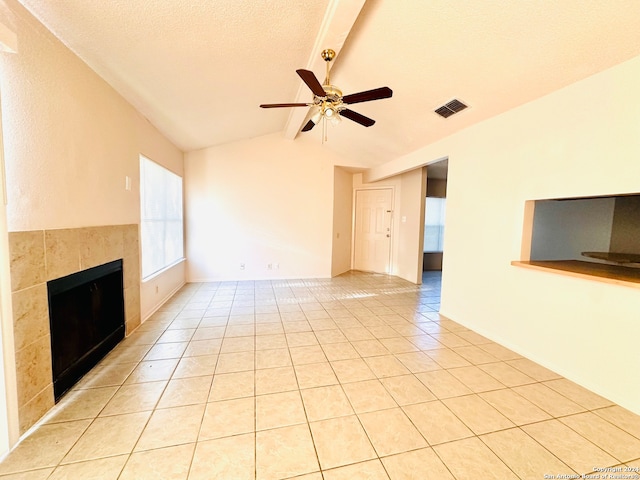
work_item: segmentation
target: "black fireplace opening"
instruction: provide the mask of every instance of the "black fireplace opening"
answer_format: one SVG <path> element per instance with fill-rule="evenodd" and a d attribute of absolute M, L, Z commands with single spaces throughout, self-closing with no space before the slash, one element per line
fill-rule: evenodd
<path fill-rule="evenodd" d="M 56 402 L 112 349 L 124 338 L 125 326 L 123 282 L 123 263 L 120 259 L 48 282 L 48 293 L 51 341 L 54 394 Z"/>

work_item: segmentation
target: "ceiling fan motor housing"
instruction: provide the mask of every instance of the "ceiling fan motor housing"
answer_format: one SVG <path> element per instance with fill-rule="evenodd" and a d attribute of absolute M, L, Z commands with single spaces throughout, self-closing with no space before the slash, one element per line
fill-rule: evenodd
<path fill-rule="evenodd" d="M 336 102 L 341 101 L 342 97 L 342 92 L 340 89 L 333 85 L 329 85 L 325 84 L 326 85 L 322 85 L 323 88 L 326 93 L 326 96 L 328 100 L 332 102 Z"/>

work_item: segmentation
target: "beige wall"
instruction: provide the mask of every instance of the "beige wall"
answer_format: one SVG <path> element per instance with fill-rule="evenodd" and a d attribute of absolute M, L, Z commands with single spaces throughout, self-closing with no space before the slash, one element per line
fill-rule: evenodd
<path fill-rule="evenodd" d="M 588 196 L 638 192 L 640 173 L 640 89 L 640 61 L 639 57 L 470 128 L 368 172 L 368 179 L 375 180 L 443 158 L 449 157 L 449 170 L 441 313 L 640 414 L 640 384 L 633 379 L 640 366 L 637 340 L 640 336 L 640 289 L 514 267 L 510 262 L 520 257 L 525 201 L 531 199 Z"/>
<path fill-rule="evenodd" d="M 18 51 L 14 54 L 0 53 L 0 78 L 7 187 L 7 227 L 9 232 L 35 232 L 85 229 L 91 227 L 119 228 L 130 224 L 136 229 L 140 219 L 139 198 L 139 154 L 144 154 L 182 175 L 183 154 L 167 140 L 127 102 L 42 26 L 16 0 L 6 0 L 18 38 Z M 173 283 L 184 284 L 184 276 L 173 276 Z M 4 327 L 11 328 L 11 317 L 3 316 Z M 132 190 L 124 189 L 127 175 L 131 180 Z M 9 395 L 16 395 L 16 386 L 8 385 Z M 128 296 L 140 298 L 140 287 Z M 15 363 L 5 368 L 15 373 Z M 2 341 L 13 342 L 6 334 Z M 7 351 L 14 347 L 5 345 Z"/>
<path fill-rule="evenodd" d="M 331 276 L 332 250 L 334 165 L 339 163 L 320 142 L 305 144 L 282 139 L 280 133 L 188 153 L 185 158 L 187 280 L 192 281 L 325 277 Z"/>
<path fill-rule="evenodd" d="M 0 77 L 2 92 L 8 202 L 7 219 L 9 231 L 22 231 L 112 225 L 139 224 L 139 153 L 183 176 L 183 154 L 113 89 L 64 46 L 14 0 L 6 2 L 14 12 L 19 49 L 17 54 L 0 55 Z M 142 301 L 148 306 L 146 313 L 157 306 L 155 295 Z M 172 273 L 173 289 L 185 281 Z M 125 190 L 125 177 L 131 178 L 131 190 Z"/>
<path fill-rule="evenodd" d="M 339 167 L 335 167 L 334 172 L 333 224 L 332 258 L 331 277 L 336 276 L 351 269 L 352 238 L 353 180 L 353 174 Z"/>
<path fill-rule="evenodd" d="M 15 355 L 11 297 L 10 257 L 7 222 L 6 216 L 4 170 L 4 154 L 1 129 L 0 129 L 0 458 L 4 457 L 4 455 L 17 440 L 19 436 L 18 405 L 15 363 Z M 0 114 L 0 127 L 2 123 Z"/>
<path fill-rule="evenodd" d="M 140 309 L 142 322 L 146 320 L 174 294 L 184 285 L 186 276 L 186 260 L 183 260 L 151 278 L 140 283 L 140 296 L 141 300 Z"/>
<path fill-rule="evenodd" d="M 161 135 L 128 103 L 25 11 L 19 17 L 19 53 L 0 56 L 0 77 L 2 85 L 7 181 L 9 231 L 139 223 L 139 153 L 143 154 L 178 173 L 182 174 L 182 153 Z M 133 189 L 125 190 L 125 176 L 131 177 Z"/>
<path fill-rule="evenodd" d="M 426 191 L 426 173 L 423 167 L 401 174 L 401 196 L 399 220 L 398 255 L 397 276 L 417 284 L 422 283 L 424 231 L 424 214 Z"/>

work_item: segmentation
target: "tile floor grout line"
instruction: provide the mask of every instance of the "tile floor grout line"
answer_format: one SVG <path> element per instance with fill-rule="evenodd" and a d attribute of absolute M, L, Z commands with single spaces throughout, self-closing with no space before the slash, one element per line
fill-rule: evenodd
<path fill-rule="evenodd" d="M 622 463 L 626 462 L 615 456 L 613 452 L 609 451 L 603 446 L 596 443 L 592 440 L 574 428 L 570 425 L 564 422 L 559 418 L 556 418 L 561 424 L 568 428 L 588 442 L 592 444 L 602 451 L 606 453 L 617 461 Z M 588 411 L 566 416 L 561 418 L 567 418 L 573 416 L 575 416 L 592 413 L 591 411 Z M 616 426 L 613 427 L 618 429 L 625 431 Z M 605 421 L 607 420 L 601 419 Z"/>
<path fill-rule="evenodd" d="M 389 337 L 392 338 L 398 338 L 407 339 L 412 336 L 407 334 L 408 330 L 400 328 L 401 324 L 396 322 L 393 317 L 384 318 L 385 315 L 397 315 L 405 320 L 408 328 L 411 324 L 416 325 L 415 316 L 413 320 L 409 319 L 410 313 L 405 313 L 405 306 L 409 298 L 408 294 L 401 294 L 406 296 L 407 300 L 403 299 L 399 299 L 392 302 L 390 301 L 383 302 L 381 306 L 389 310 L 387 314 L 384 309 L 379 309 L 377 317 L 379 317 L 381 323 L 375 322 L 367 322 L 366 318 L 361 318 L 356 310 L 366 305 L 358 300 L 350 301 L 346 294 L 347 300 L 335 300 L 340 296 L 334 295 L 334 300 L 330 299 L 322 293 L 321 286 L 314 286 L 313 281 L 309 280 L 300 282 L 303 287 L 297 287 L 291 282 L 287 282 L 287 287 L 290 291 L 287 295 L 291 298 L 292 302 L 282 302 L 282 305 L 296 305 L 301 306 L 309 304 L 310 305 L 316 303 L 322 306 L 323 302 L 327 304 L 329 316 L 326 320 L 330 320 L 334 324 L 330 329 L 336 329 L 341 332 L 352 326 L 359 325 L 359 327 L 367 331 L 372 335 L 372 339 L 383 345 L 387 351 L 384 353 L 378 353 L 371 355 L 366 351 L 354 350 L 355 355 L 354 360 L 359 360 L 369 367 L 372 364 L 370 359 L 388 357 L 403 365 L 407 372 L 394 374 L 390 376 L 380 376 L 382 371 L 378 373 L 373 372 L 375 378 L 371 381 L 377 381 L 392 398 L 396 406 L 392 408 L 399 408 L 403 415 L 408 418 L 410 423 L 426 441 L 427 448 L 433 449 L 434 446 L 450 443 L 453 443 L 458 440 L 431 445 L 428 441 L 422 434 L 413 421 L 403 410 L 407 405 L 400 405 L 399 401 L 394 398 L 388 387 L 383 381 L 388 378 L 392 378 L 404 376 L 411 376 L 411 378 L 417 379 L 420 383 L 435 399 L 425 402 L 420 402 L 408 405 L 419 405 L 422 403 L 431 403 L 437 401 L 450 411 L 443 401 L 452 398 L 461 398 L 467 396 L 475 395 L 486 403 L 492 408 L 510 420 L 507 416 L 503 414 L 501 409 L 493 405 L 484 399 L 483 395 L 488 393 L 500 391 L 509 391 L 526 401 L 530 401 L 515 389 L 534 385 L 541 385 L 548 388 L 556 394 L 570 401 L 574 398 L 562 392 L 550 387 L 547 383 L 558 379 L 567 381 L 559 376 L 542 380 L 532 379 L 531 383 L 520 384 L 511 386 L 507 385 L 501 380 L 490 373 L 481 368 L 481 365 L 496 364 L 503 364 L 517 370 L 527 377 L 528 375 L 525 371 L 509 363 L 515 360 L 512 358 L 497 358 L 496 361 L 485 363 L 474 361 L 461 355 L 469 365 L 483 372 L 484 374 L 493 379 L 498 383 L 503 385 L 503 388 L 492 389 L 488 390 L 481 390 L 476 387 L 470 393 L 444 398 L 440 398 L 431 391 L 427 385 L 423 383 L 417 375 L 421 373 L 429 373 L 430 369 L 424 372 L 415 372 L 408 368 L 398 357 L 402 352 L 394 352 L 381 342 L 383 337 L 373 332 L 372 328 L 384 325 L 398 331 L 399 337 Z M 339 383 L 331 385 L 339 385 L 341 391 L 351 406 L 353 410 L 353 406 L 344 389 L 344 385 L 354 382 L 343 383 L 337 376 L 333 362 L 342 361 L 339 359 L 330 360 L 326 355 L 324 346 L 332 344 L 321 343 L 318 337 L 323 328 L 319 325 L 316 330 L 313 319 L 305 316 L 306 320 L 299 319 L 307 323 L 311 330 L 297 330 L 297 327 L 303 327 L 303 325 L 294 325 L 288 333 L 283 327 L 283 333 L 288 353 L 288 358 L 291 363 L 289 367 L 293 372 L 296 380 L 297 390 L 291 390 L 298 392 L 298 396 L 305 412 L 305 417 L 310 430 L 310 424 L 304 401 L 302 397 L 302 393 L 304 389 L 300 389 L 299 376 L 293 361 L 292 353 L 292 349 L 297 347 L 290 347 L 287 338 L 287 334 L 309 332 L 312 334 L 316 341 L 315 345 L 323 354 L 325 359 L 318 362 L 313 362 L 310 364 L 305 363 L 299 365 L 312 365 L 315 363 L 327 363 Z M 237 315 L 244 315 L 246 305 L 239 305 L 244 302 L 241 296 L 253 296 L 253 305 L 250 307 L 253 311 L 253 335 L 251 335 L 253 342 L 253 361 L 254 403 L 254 438 L 257 438 L 257 396 L 256 372 L 265 368 L 258 369 L 257 343 L 256 312 L 258 307 L 256 299 L 257 292 L 256 283 L 251 281 L 252 289 L 246 288 L 243 289 L 239 282 L 234 282 L 234 295 L 238 295 L 239 302 Z M 181 298 L 177 304 L 180 308 L 177 312 L 167 316 L 172 318 L 164 323 L 158 325 L 158 329 L 154 329 L 149 326 L 148 331 L 140 332 L 142 335 L 153 336 L 150 332 L 160 332 L 153 343 L 149 344 L 149 349 L 144 355 L 133 364 L 138 365 L 144 361 L 149 352 L 155 345 L 159 345 L 158 340 L 162 333 L 168 331 L 174 321 L 176 327 L 180 326 L 178 321 L 183 320 L 183 326 L 189 326 L 188 316 L 180 317 L 180 312 L 195 310 L 199 309 L 204 296 L 198 294 L 197 290 L 191 289 L 188 297 L 190 300 L 186 301 Z M 510 468 L 500 457 L 497 453 L 492 450 L 483 440 L 484 436 L 494 433 L 517 428 L 523 431 L 521 427 L 551 420 L 560 420 L 564 418 L 585 413 L 592 413 L 596 414 L 598 419 L 607 423 L 634 437 L 633 433 L 605 418 L 600 416 L 597 412 L 616 405 L 614 404 L 588 408 L 578 404 L 582 411 L 563 415 L 553 415 L 540 406 L 533 402 L 530 402 L 537 408 L 549 415 L 550 419 L 530 423 L 516 424 L 514 426 L 503 429 L 493 430 L 489 432 L 481 434 L 476 434 L 471 430 L 471 436 L 465 438 L 479 438 L 485 446 L 505 464 Z M 173 378 L 176 369 L 181 360 L 185 358 L 186 347 L 178 359 L 178 362 L 173 370 L 170 378 L 166 382 L 161 393 L 156 402 L 147 421 L 147 425 L 156 410 L 161 410 L 158 406 L 161 399 Z M 91 421 L 89 425 L 93 423 L 111 400 L 123 386 L 134 370 L 132 369 L 118 385 L 112 396 L 107 400 L 102 408 Z M 478 345 L 500 345 L 493 343 L 475 344 L 457 333 L 464 331 L 474 332 L 471 330 L 459 330 L 457 329 L 452 332 L 452 338 L 458 337 L 469 343 L 466 346 L 476 347 Z M 221 346 L 219 352 L 216 358 L 216 362 L 214 366 L 211 381 L 205 406 L 209 404 L 209 399 L 213 386 L 213 382 L 216 375 L 217 366 L 220 358 L 221 350 Z M 239 338 L 237 337 L 226 337 L 227 328 L 230 324 L 230 318 L 234 315 L 232 302 L 229 307 L 229 311 L 227 314 L 227 321 L 225 325 L 225 331 L 221 340 L 221 344 L 225 338 Z M 435 371 L 450 372 L 457 369 L 466 368 L 461 366 L 449 366 L 449 369 L 440 364 L 440 368 Z M 365 432 L 370 444 L 372 444 L 369 435 L 360 420 L 360 414 L 354 411 L 351 413 L 357 417 L 361 427 Z M 445 344 L 440 348 L 458 354 L 455 349 L 458 348 L 466 348 L 453 345 L 449 346 Z M 140 440 L 142 434 L 146 428 L 146 423 L 131 452 L 128 455 L 127 463 L 133 454 L 136 446 Z M 279 324 L 284 327 L 284 323 L 291 323 L 295 320 L 285 322 L 280 314 L 280 309 L 276 300 L 275 305 L 278 310 L 280 318 Z M 202 314 L 199 321 L 194 330 L 194 337 L 196 332 L 201 326 L 205 313 Z M 351 340 L 346 339 L 346 341 L 336 343 L 341 344 L 349 345 L 353 348 L 353 341 L 358 342 L 359 340 Z M 204 312 L 206 312 L 208 308 L 214 300 L 214 295 L 211 294 Z M 602 448 L 582 435 L 576 431 L 576 434 L 584 438 L 587 442 L 593 444 L 598 448 Z M 423 354 L 430 358 L 428 350 L 419 349 L 417 353 Z M 536 439 L 532 439 L 546 451 L 551 453 L 555 458 L 555 454 L 539 443 Z M 254 458 L 257 460 L 257 441 L 254 440 Z M 189 468 L 193 465 L 196 447 L 194 445 L 191 461 Z M 102 386 L 93 387 L 89 386 L 83 390 L 90 391 L 101 387 Z M 455 413 L 451 412 L 453 416 L 459 420 L 464 425 L 465 423 Z M 378 459 L 382 464 L 381 460 L 384 456 L 381 457 L 374 448 Z M 151 382 L 145 381 L 133 385 L 142 385 Z M 445 327 L 440 324 L 441 331 L 448 331 Z M 418 335 L 425 335 L 432 336 L 428 331 Z M 317 449 L 316 450 L 316 459 L 320 467 Z M 447 469 L 450 467 L 438 456 Z M 257 461 L 254 471 L 254 475 L 257 475 Z M 199 433 L 202 427 L 202 419 L 199 426 L 198 439 Z M 355 291 L 361 286 L 354 287 L 350 290 Z M 560 422 L 574 432 L 572 428 L 560 421 Z M 412 451 L 414 449 L 408 449 L 400 454 Z M 393 293 L 394 288 L 385 288 L 388 290 Z M 464 385 L 467 385 L 455 376 L 454 377 Z M 322 325 L 322 319 L 318 319 L 318 324 Z M 237 325 L 243 325 L 244 321 L 240 321 Z M 526 358 L 522 357 L 517 360 L 526 360 Z M 452 326 L 447 323 L 441 322 L 448 326 Z M 187 343 L 195 341 L 192 336 L 191 341 Z M 160 344 L 167 345 L 166 341 Z M 203 288 L 201 283 L 198 288 Z M 324 475 L 321 470 L 319 475 Z M 440 322 L 432 322 L 436 325 Z M 382 411 L 379 409 L 375 409 L 374 411 Z M 313 441 L 313 435 L 309 429 L 311 435 Z M 527 434 L 527 438 L 531 438 L 531 436 Z M 378 290 L 383 291 L 385 287 Z M 281 298 L 286 300 L 286 296 Z M 420 330 L 420 325 L 416 327 Z M 281 367 L 271 367 L 275 369 Z M 199 440 L 195 440 L 197 445 Z M 79 438 L 82 438 L 83 432 Z M 302 288 L 306 289 L 303 292 Z M 144 343 L 139 345 L 145 345 Z M 299 348 L 305 348 L 304 346 Z M 189 378 L 195 378 L 191 376 Z M 126 462 L 123 470 L 126 466 Z"/>
<path fill-rule="evenodd" d="M 537 444 L 546 452 L 557 459 L 557 460 L 568 468 L 569 472 L 565 473 L 573 473 L 578 474 L 581 472 L 577 472 L 568 465 L 554 453 L 527 432 L 520 426 L 516 426 L 516 428 L 533 441 Z M 500 455 L 496 452 L 484 441 L 482 437 L 490 434 L 485 434 L 478 437 L 496 456 L 500 457 Z M 542 421 L 538 423 L 543 423 Z M 494 431 L 490 433 L 495 433 Z"/>

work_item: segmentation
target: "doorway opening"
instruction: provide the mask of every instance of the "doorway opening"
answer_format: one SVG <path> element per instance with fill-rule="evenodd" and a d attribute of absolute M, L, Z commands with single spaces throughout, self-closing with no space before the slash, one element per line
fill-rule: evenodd
<path fill-rule="evenodd" d="M 433 303 L 439 305 L 440 289 L 443 265 L 445 221 L 448 173 L 448 158 L 426 166 L 427 178 L 427 183 L 425 203 L 424 228 L 423 263 L 423 290 L 431 288 L 434 294 Z"/>

